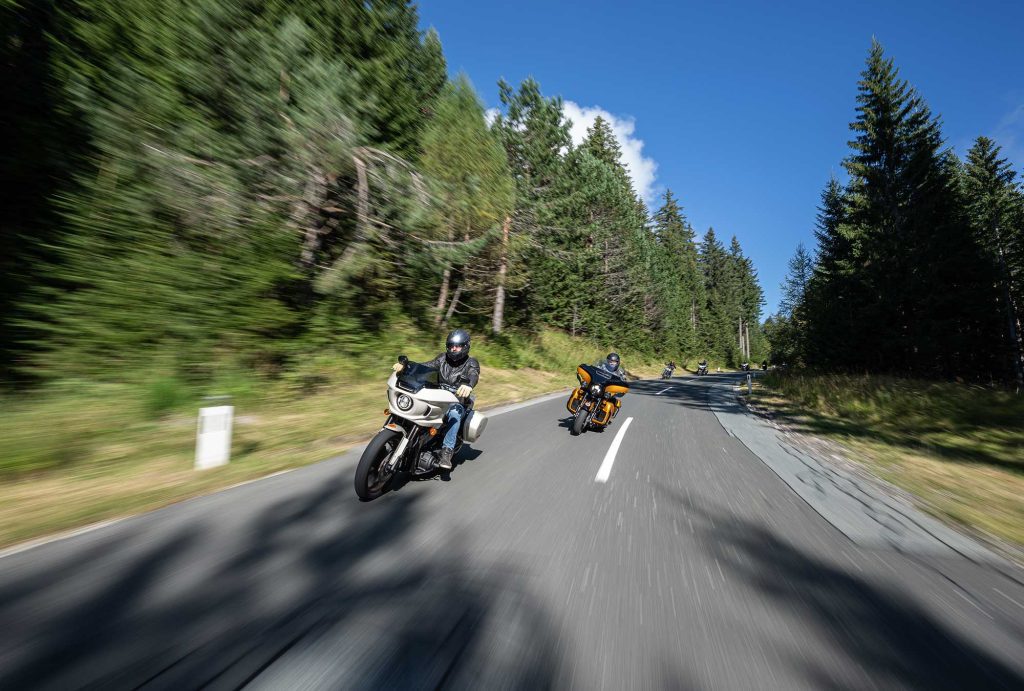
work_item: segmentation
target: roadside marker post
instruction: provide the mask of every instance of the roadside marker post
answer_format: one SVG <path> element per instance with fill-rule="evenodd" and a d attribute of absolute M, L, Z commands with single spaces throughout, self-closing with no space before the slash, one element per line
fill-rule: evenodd
<path fill-rule="evenodd" d="M 194 469 L 201 470 L 220 466 L 229 463 L 234 409 L 232 405 L 218 405 L 200 408 L 197 425 L 197 436 L 195 462 Z M 210 396 L 203 401 L 230 401 L 230 396 Z"/>
<path fill-rule="evenodd" d="M 746 379 L 747 378 L 748 395 L 752 394 L 752 374 L 748 372 Z"/>

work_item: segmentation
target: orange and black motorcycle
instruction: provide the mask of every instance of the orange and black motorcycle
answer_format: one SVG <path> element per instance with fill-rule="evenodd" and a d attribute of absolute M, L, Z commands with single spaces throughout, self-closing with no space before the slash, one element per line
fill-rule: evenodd
<path fill-rule="evenodd" d="M 621 405 L 621 395 L 629 392 L 629 386 L 622 378 L 599 367 L 583 364 L 577 367 L 576 373 L 580 386 L 573 391 L 567 402 L 567 408 L 572 415 L 571 433 L 575 436 L 590 428 L 601 430 L 609 425 L 618 412 Z"/>

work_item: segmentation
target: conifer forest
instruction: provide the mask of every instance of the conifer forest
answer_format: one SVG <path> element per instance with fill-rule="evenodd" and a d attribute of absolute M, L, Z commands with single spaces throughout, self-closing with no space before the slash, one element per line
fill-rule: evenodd
<path fill-rule="evenodd" d="M 438 33 L 419 30 L 416 6 L 404 0 L 372 2 L 95 2 L 4 3 L 4 111 L 3 177 L 8 200 L 3 218 L 0 344 L 5 379 L 21 383 L 79 377 L 124 379 L 157 363 L 185 378 L 203 378 L 215 364 L 230 361 L 262 373 L 276 373 L 319 351 L 358 352 L 399 322 L 430 334 L 457 324 L 494 339 L 551 328 L 617 349 L 676 359 L 709 357 L 726 366 L 768 354 L 761 327 L 762 296 L 755 267 L 734 236 L 693 229 L 685 216 L 685 198 L 666 189 L 651 210 L 634 190 L 609 124 L 598 118 L 580 145 L 573 145 L 560 97 L 546 94 L 535 80 L 497 84 L 500 114 L 489 123 L 476 88 L 463 76 L 450 77 Z"/>
<path fill-rule="evenodd" d="M 686 191 L 664 190 L 650 208 L 635 190 L 609 123 L 597 118 L 583 143 L 573 144 L 560 96 L 547 94 L 535 80 L 497 84 L 498 115 L 486 118 L 482 98 L 465 76 L 449 76 L 441 39 L 433 30 L 421 31 L 416 6 L 405 0 L 370 2 L 83 1 L 6 3 L 2 7 L 4 121 L 0 320 L 3 380 L 20 384 L 75 377 L 128 378 L 158 362 L 185 378 L 199 378 L 226 360 L 260 373 L 277 373 L 318 352 L 359 352 L 399 323 L 433 335 L 456 323 L 496 339 L 548 329 L 664 359 L 709 358 L 725 366 L 765 359 L 823 369 L 1022 383 L 1020 313 L 1024 292 L 1024 194 L 998 143 L 980 136 L 962 161 L 945 142 L 939 120 L 876 41 L 871 47 L 856 92 L 843 182 L 832 177 L 822 191 L 814 249 L 795 252 L 779 312 L 762 321 L 764 301 L 755 265 L 729 230 L 695 229 L 686 218 Z"/>

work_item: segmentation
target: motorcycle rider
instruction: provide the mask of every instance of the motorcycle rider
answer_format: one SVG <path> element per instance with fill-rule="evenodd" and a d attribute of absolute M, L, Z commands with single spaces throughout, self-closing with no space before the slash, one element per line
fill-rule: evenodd
<path fill-rule="evenodd" d="M 706 358 L 703 358 L 698 364 L 698 369 L 702 369 L 706 372 L 708 365 Z"/>
<path fill-rule="evenodd" d="M 627 372 L 621 364 L 621 359 L 618 353 L 611 351 L 604 360 L 597 365 L 599 368 L 625 380 Z M 621 406 L 621 400 L 625 394 L 614 394 L 612 397 L 615 407 L 612 417 L 616 417 Z"/>
<path fill-rule="evenodd" d="M 597 365 L 604 370 L 617 376 L 624 379 L 626 372 L 624 368 L 621 364 L 621 360 L 619 354 L 615 352 L 611 352 L 607 356 L 605 360 Z"/>
<path fill-rule="evenodd" d="M 462 328 L 451 331 L 445 341 L 446 351 L 423 365 L 437 369 L 440 383 L 457 387 L 456 395 L 461 399 L 468 399 L 478 382 L 480 374 L 480 365 L 475 358 L 469 357 L 470 345 L 470 334 Z M 466 407 L 461 402 L 452 405 L 446 413 L 442 430 L 444 434 L 438 466 L 443 470 L 452 470 L 452 459 L 460 425 L 466 414 Z M 401 362 L 393 365 L 394 372 L 399 372 L 405 367 Z"/>

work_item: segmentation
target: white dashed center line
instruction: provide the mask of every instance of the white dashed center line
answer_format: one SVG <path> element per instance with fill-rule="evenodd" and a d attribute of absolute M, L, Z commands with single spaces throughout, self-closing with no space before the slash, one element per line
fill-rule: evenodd
<path fill-rule="evenodd" d="M 625 420 L 622 427 L 619 431 L 608 450 L 595 478 L 595 482 L 604 483 L 608 481 L 617 453 L 626 431 L 634 418 L 630 417 Z"/>

